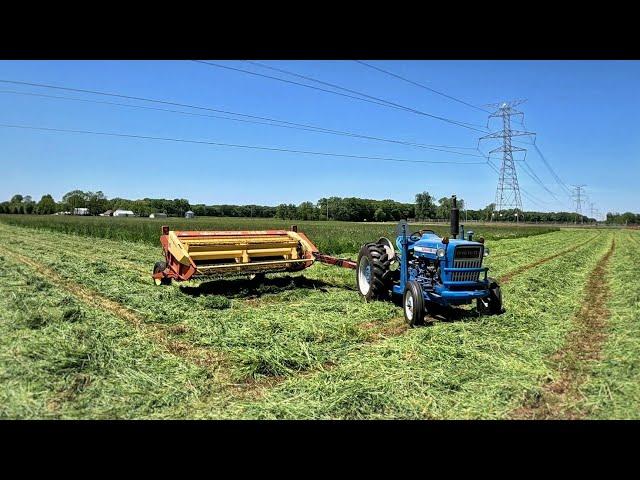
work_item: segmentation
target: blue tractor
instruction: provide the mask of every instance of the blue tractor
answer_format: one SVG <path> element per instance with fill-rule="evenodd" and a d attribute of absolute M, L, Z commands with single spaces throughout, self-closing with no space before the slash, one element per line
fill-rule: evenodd
<path fill-rule="evenodd" d="M 501 289 L 496 280 L 487 276 L 488 268 L 482 266 L 483 260 L 490 252 L 482 237 L 475 241 L 471 230 L 464 239 L 464 229 L 459 226 L 459 212 L 455 194 L 452 198 L 450 237 L 440 237 L 431 230 L 422 230 L 409 234 L 407 222 L 401 221 L 398 225 L 395 247 L 389 239 L 381 238 L 376 242 L 363 245 L 359 253 L 356 270 L 356 279 L 358 290 L 367 301 L 387 299 L 391 296 L 397 300 L 401 298 L 406 322 L 412 327 L 424 324 L 426 314 L 437 306 L 448 307 L 469 304 L 476 300 L 478 313 L 493 315 L 503 313 Z"/>

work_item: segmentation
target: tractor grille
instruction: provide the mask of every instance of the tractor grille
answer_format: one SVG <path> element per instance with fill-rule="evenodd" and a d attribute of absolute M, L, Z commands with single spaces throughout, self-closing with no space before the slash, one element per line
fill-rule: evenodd
<path fill-rule="evenodd" d="M 455 248 L 453 268 L 478 268 L 482 266 L 482 247 L 476 246 L 459 246 Z M 452 272 L 451 279 L 453 281 L 478 281 L 479 279 L 480 272 Z"/>

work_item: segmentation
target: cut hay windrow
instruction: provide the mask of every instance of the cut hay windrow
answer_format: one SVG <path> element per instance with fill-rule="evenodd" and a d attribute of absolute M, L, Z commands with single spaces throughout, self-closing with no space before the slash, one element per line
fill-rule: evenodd
<path fill-rule="evenodd" d="M 221 355 L 209 349 L 198 348 L 183 342 L 169 339 L 166 335 L 165 329 L 158 325 L 148 324 L 136 313 L 118 303 L 103 297 L 97 291 L 92 291 L 80 285 L 63 278 L 54 271 L 35 260 L 13 251 L 9 248 L 4 249 L 19 261 L 33 268 L 38 274 L 62 287 L 75 297 L 83 302 L 109 312 L 122 319 L 131 323 L 137 328 L 142 330 L 149 339 L 159 344 L 169 352 L 187 359 L 201 366 L 217 366 L 221 361 Z"/>
<path fill-rule="evenodd" d="M 573 319 L 574 326 L 567 336 L 567 344 L 552 356 L 558 372 L 553 381 L 544 385 L 541 393 L 528 405 L 516 409 L 510 417 L 518 419 L 570 419 L 583 418 L 586 413 L 577 408 L 580 398 L 579 387 L 589 376 L 589 364 L 600 359 L 600 349 L 605 339 L 606 329 L 610 313 L 607 306 L 611 294 L 608 281 L 610 260 L 614 253 L 616 244 L 613 238 L 609 250 L 602 256 L 593 270 L 585 287 L 581 306 Z"/>

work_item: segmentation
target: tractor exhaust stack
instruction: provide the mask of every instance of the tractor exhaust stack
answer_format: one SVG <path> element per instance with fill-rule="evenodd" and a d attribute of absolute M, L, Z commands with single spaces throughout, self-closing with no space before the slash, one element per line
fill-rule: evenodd
<path fill-rule="evenodd" d="M 450 215 L 450 232 L 452 239 L 456 239 L 459 232 L 459 210 L 457 206 L 457 202 L 456 195 L 452 195 L 452 203 Z"/>

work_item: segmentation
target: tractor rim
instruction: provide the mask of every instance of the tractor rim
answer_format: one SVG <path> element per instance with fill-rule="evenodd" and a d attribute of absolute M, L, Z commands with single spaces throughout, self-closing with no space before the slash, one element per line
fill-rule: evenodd
<path fill-rule="evenodd" d="M 408 319 L 412 320 L 413 318 L 414 304 L 413 294 L 409 293 L 406 298 L 405 303 L 405 311 Z"/>
<path fill-rule="evenodd" d="M 358 269 L 358 283 L 360 291 L 362 295 L 367 295 L 370 289 L 371 271 L 371 267 L 368 258 L 363 256 L 361 259 Z"/>

